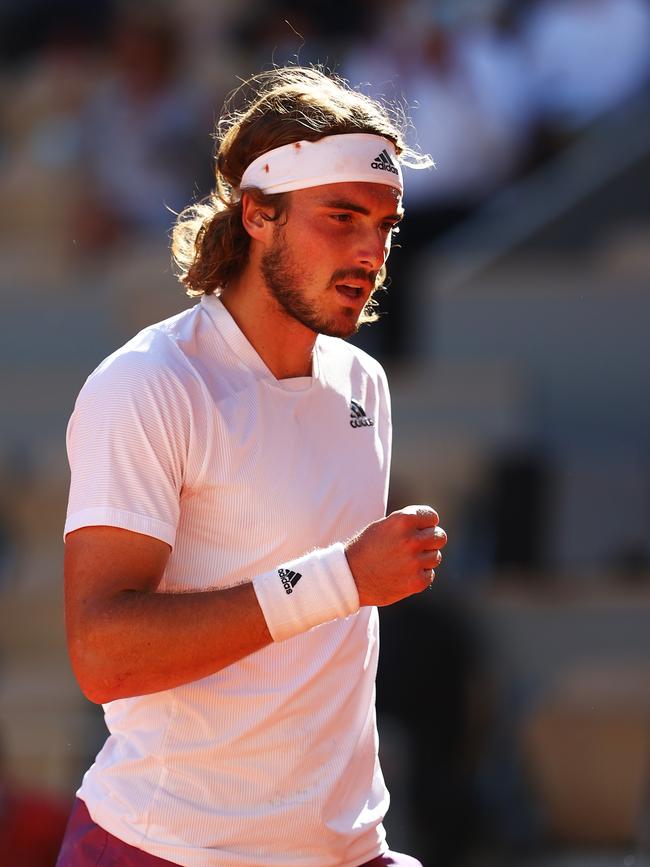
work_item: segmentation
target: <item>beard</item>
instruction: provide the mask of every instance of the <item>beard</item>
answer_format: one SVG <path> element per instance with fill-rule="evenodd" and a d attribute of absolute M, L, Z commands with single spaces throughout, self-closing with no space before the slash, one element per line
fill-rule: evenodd
<path fill-rule="evenodd" d="M 261 273 L 270 293 L 287 315 L 316 333 L 334 337 L 347 338 L 356 333 L 360 326 L 360 315 L 353 307 L 341 307 L 339 317 L 328 316 L 319 309 L 316 304 L 305 298 L 299 287 L 305 281 L 305 274 L 292 259 L 282 241 L 282 234 L 278 231 L 272 248 L 262 256 L 260 267 Z M 334 273 L 328 286 L 322 292 L 334 291 L 335 280 L 346 276 L 369 280 L 368 272 L 349 270 Z"/>

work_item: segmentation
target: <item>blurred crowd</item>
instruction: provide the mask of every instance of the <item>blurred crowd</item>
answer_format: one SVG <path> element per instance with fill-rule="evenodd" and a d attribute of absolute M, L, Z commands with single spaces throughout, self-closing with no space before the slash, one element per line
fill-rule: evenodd
<path fill-rule="evenodd" d="M 177 209 L 208 192 L 211 181 L 211 129 L 225 95 L 249 74 L 275 63 L 321 62 L 369 93 L 398 101 L 414 119 L 414 142 L 436 159 L 437 171 L 409 173 L 406 202 L 409 213 L 403 236 L 408 253 L 395 255 L 393 282 L 406 283 L 407 268 L 401 260 L 450 227 L 490 194 L 548 157 L 596 118 L 636 93 L 647 83 L 650 67 L 650 8 L 645 0 L 556 0 L 435 2 L 428 0 L 355 0 L 344 7 L 290 0 L 135 2 L 63 0 L 55 5 L 42 0 L 5 0 L 0 9 L 0 195 L 4 204 L 1 227 L 4 240 L 39 237 L 39 244 L 58 244 L 70 259 L 109 251 L 125 237 L 164 237 Z"/>

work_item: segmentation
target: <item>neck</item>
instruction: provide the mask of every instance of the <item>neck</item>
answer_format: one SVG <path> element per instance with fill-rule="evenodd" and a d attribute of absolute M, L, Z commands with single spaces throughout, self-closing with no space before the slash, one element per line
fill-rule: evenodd
<path fill-rule="evenodd" d="M 313 350 L 317 335 L 287 314 L 269 293 L 264 282 L 253 277 L 248 267 L 240 279 L 222 290 L 220 299 L 242 332 L 277 379 L 311 376 Z"/>

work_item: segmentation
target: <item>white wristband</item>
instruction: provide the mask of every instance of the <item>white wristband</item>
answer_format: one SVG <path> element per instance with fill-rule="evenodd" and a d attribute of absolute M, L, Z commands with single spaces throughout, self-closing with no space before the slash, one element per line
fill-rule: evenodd
<path fill-rule="evenodd" d="M 252 583 L 271 635 L 276 643 L 306 631 L 317 625 L 339 618 L 344 618 L 359 610 L 359 598 L 357 588 L 346 558 L 343 544 L 337 543 L 328 548 L 319 549 L 254 578 Z"/>

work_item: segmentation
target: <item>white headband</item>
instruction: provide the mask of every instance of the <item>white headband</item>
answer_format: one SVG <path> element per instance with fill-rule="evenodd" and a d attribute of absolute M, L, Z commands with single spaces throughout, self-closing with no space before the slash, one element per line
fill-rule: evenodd
<path fill-rule="evenodd" d="M 402 192 L 403 188 L 402 174 L 394 146 L 389 140 L 375 134 L 355 133 L 327 136 L 314 142 L 300 141 L 272 149 L 254 160 L 245 170 L 240 186 L 242 190 L 255 186 L 268 195 L 335 183 L 348 182 L 368 182 L 388 185 Z"/>

